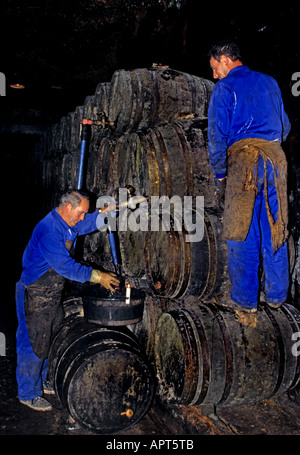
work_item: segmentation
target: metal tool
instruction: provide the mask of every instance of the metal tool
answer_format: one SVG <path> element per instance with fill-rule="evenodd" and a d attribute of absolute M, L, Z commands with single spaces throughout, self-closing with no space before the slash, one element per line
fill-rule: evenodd
<path fill-rule="evenodd" d="M 90 126 L 93 122 L 91 120 L 83 119 L 82 123 L 81 140 L 80 158 L 79 165 L 78 175 L 77 186 L 77 190 L 83 189 L 82 188 L 83 175 L 84 167 L 86 146 L 86 144 L 89 138 Z"/>

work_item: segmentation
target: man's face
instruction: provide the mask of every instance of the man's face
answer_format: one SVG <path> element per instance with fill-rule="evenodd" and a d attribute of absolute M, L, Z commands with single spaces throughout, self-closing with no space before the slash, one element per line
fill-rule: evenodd
<path fill-rule="evenodd" d="M 75 208 L 73 208 L 71 204 L 66 204 L 66 218 L 65 220 L 69 226 L 73 227 L 74 226 L 80 221 L 84 220 L 86 213 L 88 213 L 89 207 L 89 203 L 87 199 L 82 199 L 80 205 Z"/>
<path fill-rule="evenodd" d="M 227 60 L 228 60 L 225 56 L 221 56 L 220 61 L 220 62 L 211 57 L 210 61 L 210 65 L 213 72 L 213 77 L 216 79 L 221 79 L 225 77 L 226 77 L 229 72 L 228 64 Z"/>

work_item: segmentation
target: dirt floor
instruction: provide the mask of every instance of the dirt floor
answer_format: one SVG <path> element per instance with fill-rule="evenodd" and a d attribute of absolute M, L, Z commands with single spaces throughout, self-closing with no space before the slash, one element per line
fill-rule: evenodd
<path fill-rule="evenodd" d="M 286 394 L 250 405 L 234 406 L 224 408 L 185 406 L 173 406 L 162 404 L 156 395 L 153 405 L 144 417 L 132 427 L 117 435 L 118 440 L 123 437 L 141 437 L 146 435 L 152 437 L 175 438 L 179 435 L 191 435 L 188 437 L 195 437 L 212 435 L 217 436 L 289 435 L 291 436 L 300 435 L 300 405 Z M 6 342 L 5 356 L 0 356 L 0 435 L 79 435 L 83 436 L 94 435 L 94 433 L 82 428 L 75 428 L 71 429 L 68 425 L 68 411 L 63 408 L 55 395 L 46 396 L 53 405 L 53 411 L 39 412 L 30 409 L 18 402 L 15 375 L 16 360 L 15 347 L 15 335 L 16 323 L 13 317 L 13 306 L 2 306 L 0 317 L 0 332 L 5 334 Z"/>

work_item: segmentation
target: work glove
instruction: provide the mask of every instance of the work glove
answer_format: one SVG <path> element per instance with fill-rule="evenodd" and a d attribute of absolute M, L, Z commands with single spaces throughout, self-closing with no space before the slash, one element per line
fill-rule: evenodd
<path fill-rule="evenodd" d="M 115 274 L 111 272 L 103 272 L 93 268 L 92 273 L 90 278 L 90 282 L 97 284 L 99 284 L 113 292 L 115 292 L 115 288 L 112 286 L 118 286 L 120 283 Z"/>
<path fill-rule="evenodd" d="M 214 201 L 214 205 L 216 209 L 224 211 L 225 199 L 226 179 L 226 177 L 221 180 L 215 178 L 215 184 Z"/>

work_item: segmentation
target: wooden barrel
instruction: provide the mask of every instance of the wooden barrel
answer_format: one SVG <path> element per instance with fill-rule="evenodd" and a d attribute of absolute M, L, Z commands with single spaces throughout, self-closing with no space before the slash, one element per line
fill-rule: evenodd
<path fill-rule="evenodd" d="M 170 222 L 170 229 L 154 231 L 149 230 L 145 233 L 144 254 L 145 270 L 149 285 L 154 293 L 161 297 L 176 298 L 182 298 L 190 295 L 208 298 L 214 294 L 228 290 L 229 282 L 227 267 L 227 244 L 221 237 L 222 228 L 220 218 L 213 212 L 204 211 L 204 214 L 196 209 L 192 211 L 193 224 L 197 224 L 196 230 L 203 226 L 203 237 L 197 241 L 189 241 L 188 236 L 197 235 L 192 230 L 188 231 L 183 227 L 181 232 L 175 228 L 175 223 Z"/>
<path fill-rule="evenodd" d="M 220 293 L 228 292 L 230 285 L 227 264 L 227 242 L 221 238 L 222 228 L 220 217 L 213 211 L 204 210 L 204 214 L 193 208 L 191 216 L 192 221 L 199 233 L 194 229 L 187 230 L 185 226 L 180 230 L 176 226 L 171 214 L 169 222 L 159 215 L 159 230 L 151 230 L 151 214 L 149 215 L 147 231 L 132 231 L 129 225 L 126 231 L 116 231 L 120 256 L 120 263 L 126 276 L 145 281 L 151 292 L 159 297 L 168 298 L 184 298 L 190 295 L 204 298 L 208 298 Z M 111 257 L 107 236 L 103 233 L 90 235 L 86 240 L 85 251 L 85 258 L 97 263 L 102 263 Z M 190 241 L 195 236 L 201 235 L 200 230 L 202 225 L 203 231 L 203 237 L 197 241 Z M 93 242 L 94 235 L 96 240 L 95 246 Z M 128 218 L 134 215 L 129 213 Z"/>
<path fill-rule="evenodd" d="M 86 178 L 86 185 L 88 189 L 98 195 L 106 194 L 110 195 L 115 186 L 114 179 L 112 175 L 116 167 L 115 162 L 115 140 L 109 136 L 105 130 L 100 130 L 97 135 L 95 135 L 89 147 L 86 158 L 86 167 L 87 171 Z"/>
<path fill-rule="evenodd" d="M 111 89 L 109 105 L 109 120 L 114 123 L 114 131 L 119 134 L 146 129 L 150 128 L 160 123 L 171 122 L 175 120 L 183 114 L 192 114 L 200 116 L 207 116 L 208 105 L 213 86 L 212 82 L 202 78 L 168 68 L 162 69 L 144 69 L 135 69 L 131 71 L 119 70 L 113 74 L 111 82 Z"/>
<path fill-rule="evenodd" d="M 97 87 L 94 95 L 86 97 L 83 105 L 84 109 L 83 114 L 84 118 L 91 120 L 99 120 L 99 115 L 102 111 L 108 117 L 109 96 L 110 92 L 110 83 L 99 83 Z"/>
<path fill-rule="evenodd" d="M 180 308 L 183 304 L 182 300 L 163 298 L 147 293 L 145 298 L 143 315 L 142 320 L 130 328 L 132 330 L 146 354 L 151 363 L 154 363 L 154 342 L 157 323 L 163 313 Z"/>
<path fill-rule="evenodd" d="M 87 283 L 83 288 L 83 303 L 84 315 L 87 321 L 106 326 L 120 326 L 136 324 L 141 321 L 143 314 L 145 293 L 132 287 L 130 290 L 130 298 L 127 303 L 126 296 L 126 288 L 124 287 L 118 292 L 113 293 L 101 286 L 90 285 Z"/>
<path fill-rule="evenodd" d="M 53 340 L 48 359 L 50 380 L 61 403 L 75 420 L 83 426 L 99 434 L 113 434 L 129 428 L 138 422 L 143 415 L 147 412 L 154 394 L 154 381 L 152 369 L 144 355 L 135 337 L 131 331 L 125 328 L 102 327 L 86 322 L 84 318 L 72 314 L 64 323 L 61 329 Z"/>
<path fill-rule="evenodd" d="M 67 117 L 62 117 L 59 123 L 58 124 L 58 129 L 56 141 L 56 153 L 65 153 L 69 150 L 70 146 L 70 139 L 71 141 L 70 134 L 71 127 L 70 122 L 70 117 L 66 116 Z"/>
<path fill-rule="evenodd" d="M 213 305 L 199 302 L 197 306 L 177 310 L 163 314 L 158 322 L 155 337 L 155 360 L 162 396 L 173 402 L 185 404 L 195 404 L 210 403 L 220 406 L 251 403 L 280 394 L 296 386 L 299 381 L 299 358 L 292 354 L 292 334 L 300 330 L 300 314 L 297 309 L 287 304 L 276 310 L 261 308 L 256 315 L 250 315 L 253 324 L 245 325 L 236 319 L 234 312 L 222 310 Z"/>
<path fill-rule="evenodd" d="M 117 187 L 124 187 L 129 184 L 135 187 L 137 194 L 152 196 L 166 196 L 171 197 L 175 195 L 182 197 L 189 195 L 194 196 L 204 196 L 205 205 L 211 205 L 213 201 L 214 185 L 214 177 L 211 170 L 206 140 L 206 130 L 207 124 L 206 119 L 180 121 L 161 125 L 142 132 L 136 132 L 124 135 L 117 139 L 114 150 L 114 171 L 112 175 L 114 182 L 112 186 Z"/>
<path fill-rule="evenodd" d="M 50 164 L 49 163 L 50 168 L 49 173 L 51 176 L 51 180 L 54 193 L 58 198 L 64 191 L 67 191 L 76 188 L 77 180 L 77 175 L 79 166 L 80 152 L 79 150 L 73 150 L 66 153 L 62 153 L 52 160 Z"/>
<path fill-rule="evenodd" d="M 59 124 L 52 124 L 54 125 L 50 126 L 47 132 L 47 136 L 46 140 L 47 146 L 46 145 L 47 151 L 47 158 L 50 158 L 55 155 L 57 144 L 57 137 Z"/>
<path fill-rule="evenodd" d="M 83 119 L 83 115 L 84 107 L 82 106 L 77 106 L 75 110 L 71 115 L 70 113 L 70 146 L 71 150 L 75 149 L 76 150 L 79 146 L 80 148 L 81 138 L 81 124 Z"/>

